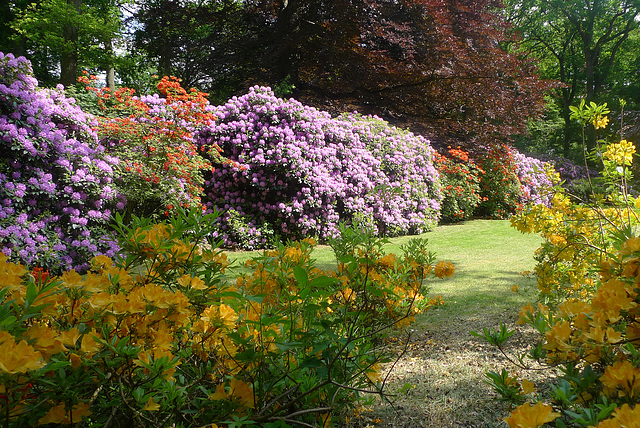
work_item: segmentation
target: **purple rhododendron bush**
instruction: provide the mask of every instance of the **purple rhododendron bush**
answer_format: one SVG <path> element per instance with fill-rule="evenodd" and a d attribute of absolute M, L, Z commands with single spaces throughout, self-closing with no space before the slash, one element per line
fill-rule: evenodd
<path fill-rule="evenodd" d="M 512 149 L 513 156 L 516 166 L 516 173 L 522 186 L 522 202 L 525 204 L 542 204 L 547 206 L 551 206 L 551 200 L 553 196 L 553 184 L 550 177 L 555 171 L 552 164 L 521 153 L 515 149 Z"/>
<path fill-rule="evenodd" d="M 285 238 L 316 236 L 323 239 L 336 235 L 339 222 L 368 221 L 379 235 L 420 233 L 431 229 L 437 224 L 441 198 L 439 176 L 431 161 L 433 151 L 427 139 L 393 127 L 379 118 L 350 114 L 333 119 L 329 114 L 295 101 L 276 98 L 270 88 L 254 87 L 245 96 L 232 98 L 214 112 L 217 118 L 215 125 L 200 132 L 202 148 L 217 143 L 222 149 L 222 155 L 238 165 L 221 165 L 205 181 L 203 203 L 209 208 L 226 212 L 220 234 L 227 244 L 251 248 L 267 245 L 271 236 L 276 235 Z"/>
<path fill-rule="evenodd" d="M 111 215 L 111 205 L 116 203 L 117 193 L 111 185 L 113 169 L 118 160 L 108 156 L 98 144 L 92 116 L 86 114 L 70 99 L 65 97 L 61 87 L 52 90 L 39 88 L 28 60 L 0 53 L 0 188 L 0 248 L 9 259 L 58 271 L 64 269 L 88 267 L 86 262 L 98 254 L 114 255 L 113 243 L 106 240 L 106 225 Z"/>

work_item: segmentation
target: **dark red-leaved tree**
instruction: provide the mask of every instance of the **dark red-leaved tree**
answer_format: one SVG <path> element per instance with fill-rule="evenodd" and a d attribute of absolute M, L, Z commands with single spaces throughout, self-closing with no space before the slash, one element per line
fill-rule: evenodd
<path fill-rule="evenodd" d="M 262 29 L 263 47 L 251 53 L 261 56 L 262 69 L 255 75 L 263 82 L 281 81 L 287 77 L 296 87 L 296 97 L 307 103 L 333 111 L 355 110 L 377 114 L 393 122 L 430 135 L 438 142 L 448 144 L 498 141 L 523 131 L 527 120 L 539 114 L 543 101 L 543 94 L 551 85 L 539 79 L 532 63 L 506 51 L 506 47 L 512 44 L 505 22 L 497 12 L 502 2 L 494 0 L 321 0 L 312 2 L 297 0 L 256 0 L 247 2 L 248 9 Z"/>

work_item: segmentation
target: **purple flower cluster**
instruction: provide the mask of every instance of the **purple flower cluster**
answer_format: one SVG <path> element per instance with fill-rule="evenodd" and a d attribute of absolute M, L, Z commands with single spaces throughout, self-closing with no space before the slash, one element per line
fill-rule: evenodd
<path fill-rule="evenodd" d="M 64 96 L 62 86 L 52 90 L 39 88 L 36 80 L 32 75 L 30 62 L 26 58 L 0 53 L 0 183 L 0 248 L 10 259 L 31 265 L 38 265 L 56 271 L 73 268 L 83 269 L 94 254 L 114 255 L 115 245 L 106 239 L 105 226 L 111 215 L 110 207 L 118 198 L 117 192 L 111 187 L 113 168 L 118 160 L 105 154 L 92 128 L 95 123 L 92 116 L 84 113 L 73 100 Z"/>
<path fill-rule="evenodd" d="M 353 114 L 332 118 L 329 114 L 295 101 L 276 98 L 270 88 L 254 87 L 245 96 L 233 98 L 214 112 L 218 120 L 213 126 L 199 132 L 200 145 L 218 144 L 223 150 L 222 155 L 238 164 L 218 166 L 213 174 L 205 178 L 203 202 L 209 210 L 216 209 L 226 212 L 220 234 L 228 245 L 238 245 L 242 239 L 246 247 L 266 246 L 269 233 L 276 233 L 285 239 L 311 235 L 325 238 L 336 234 L 339 222 L 351 222 L 355 216 L 366 218 L 375 224 L 380 234 L 418 233 L 428 230 L 437 224 L 441 198 L 438 174 L 431 161 L 433 150 L 427 140 L 392 127 L 380 119 Z"/>
<path fill-rule="evenodd" d="M 552 188 L 553 184 L 545 172 L 545 162 L 535 158 L 527 156 L 519 152 L 515 148 L 511 148 L 516 167 L 516 173 L 522 185 L 522 198 L 521 202 L 524 204 L 542 204 L 550 206 L 551 200 L 553 196 Z"/>

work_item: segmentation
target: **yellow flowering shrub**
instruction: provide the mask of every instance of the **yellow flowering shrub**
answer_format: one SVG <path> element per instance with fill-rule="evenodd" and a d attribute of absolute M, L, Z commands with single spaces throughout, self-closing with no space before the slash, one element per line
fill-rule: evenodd
<path fill-rule="evenodd" d="M 247 426 L 281 427 L 292 421 L 327 427 L 366 392 L 384 394 L 379 369 L 390 357 L 380 345 L 383 331 L 407 320 L 418 311 L 428 309 L 423 281 L 433 270 L 431 257 L 416 243 L 409 249 L 418 256 L 385 254 L 371 237 L 371 247 L 355 241 L 341 244 L 353 248 L 351 259 L 343 258 L 337 271 L 323 272 L 315 267 L 311 254 L 315 244 L 311 239 L 280 246 L 249 262 L 250 273 L 232 280 L 226 257 L 209 238 L 214 216 L 183 212 L 169 222 L 156 224 L 135 217 L 126 227 L 119 218 L 116 227 L 123 256 L 113 260 L 103 256 L 94 258 L 86 275 L 70 271 L 56 277 L 9 262 L 0 254 L 0 385 L 0 426 L 72 425 L 81 421 L 97 426 L 112 424 L 144 427 L 227 425 L 230 421 Z M 440 276 L 453 274 L 453 266 L 440 264 Z"/>
<path fill-rule="evenodd" d="M 538 427 L 555 420 L 555 427 L 577 426 L 581 427 L 616 428 L 640 426 L 640 288 L 640 239 L 637 235 L 638 209 L 635 201 L 625 190 L 635 146 L 623 140 L 602 148 L 603 167 L 613 189 L 623 189 L 593 206 L 579 205 L 562 194 L 555 195 L 553 208 L 537 207 L 513 219 L 513 225 L 523 232 L 540 233 L 545 240 L 537 255 L 539 264 L 536 269 L 541 298 L 537 306 L 529 304 L 522 308 L 517 324 L 532 326 L 539 333 L 539 341 L 527 352 L 514 359 L 523 369 L 528 369 L 527 358 L 560 371 L 561 375 L 549 393 L 525 391 L 503 370 L 502 376 L 489 372 L 490 383 L 504 399 L 520 405 L 505 420 L 510 427 Z M 586 108 L 583 104 L 573 112 L 584 124 L 592 122 L 596 127 L 607 126 L 601 106 Z M 486 332 L 484 339 L 500 347 L 515 333 L 502 326 L 500 332 Z M 538 402 L 533 407 L 528 401 Z"/>

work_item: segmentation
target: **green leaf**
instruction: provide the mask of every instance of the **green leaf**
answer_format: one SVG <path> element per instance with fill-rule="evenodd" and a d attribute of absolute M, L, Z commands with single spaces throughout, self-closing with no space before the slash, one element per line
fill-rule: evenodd
<path fill-rule="evenodd" d="M 30 282 L 27 287 L 26 298 L 25 306 L 27 307 L 31 305 L 35 300 L 37 298 L 38 292 L 36 285 L 32 282 Z"/>
<path fill-rule="evenodd" d="M 326 288 L 327 286 L 336 284 L 338 282 L 337 278 L 326 276 L 321 276 L 314 279 L 310 282 L 310 286 L 313 288 Z"/>

